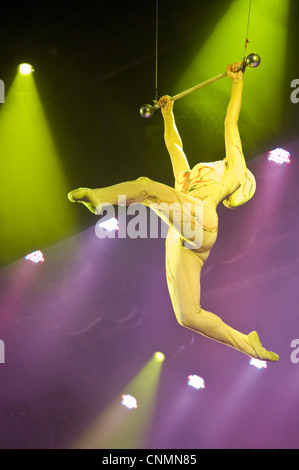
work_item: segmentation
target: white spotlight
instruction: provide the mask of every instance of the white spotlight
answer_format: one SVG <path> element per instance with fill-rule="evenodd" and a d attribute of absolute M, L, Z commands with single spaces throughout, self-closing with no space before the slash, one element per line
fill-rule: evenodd
<path fill-rule="evenodd" d="M 128 408 L 129 409 L 136 409 L 137 407 L 137 402 L 136 398 L 130 395 L 126 394 L 122 395 L 122 400 L 121 404 Z"/>
<path fill-rule="evenodd" d="M 196 389 L 198 389 L 205 388 L 205 384 L 204 379 L 196 375 L 189 375 L 188 378 L 188 385 Z"/>
<path fill-rule="evenodd" d="M 98 223 L 98 226 L 102 228 L 106 231 L 112 232 L 113 231 L 117 231 L 119 228 L 119 223 L 117 219 L 113 217 L 107 220 Z"/>
<path fill-rule="evenodd" d="M 281 148 L 276 148 L 268 153 L 268 160 L 281 165 L 285 163 L 290 163 L 290 154 L 288 151 Z"/>
<path fill-rule="evenodd" d="M 259 359 L 253 358 L 251 358 L 250 363 L 250 365 L 252 365 L 259 369 L 266 368 L 267 368 L 267 362 Z"/>
<path fill-rule="evenodd" d="M 39 250 L 37 251 L 36 251 L 26 255 L 24 258 L 26 259 L 24 260 L 28 260 L 36 264 L 42 262 L 44 262 L 44 258 L 43 253 Z"/>

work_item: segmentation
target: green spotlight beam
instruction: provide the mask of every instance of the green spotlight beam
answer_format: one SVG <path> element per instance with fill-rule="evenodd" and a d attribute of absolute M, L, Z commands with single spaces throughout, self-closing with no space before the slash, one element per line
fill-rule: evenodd
<path fill-rule="evenodd" d="M 119 395 L 107 408 L 90 427 L 74 444 L 71 448 L 82 449 L 134 449 L 143 448 L 146 444 L 156 398 L 163 360 L 161 356 L 154 355 L 153 357 L 140 372 L 125 388 Z M 130 394 L 136 398 L 138 405 L 137 409 L 129 410 L 121 405 L 121 396 L 124 394 Z"/>
<path fill-rule="evenodd" d="M 289 4 L 289 0 L 254 0 L 251 6 L 249 41 L 247 45 L 247 54 L 257 52 L 263 61 L 256 71 L 246 70 L 244 78 L 244 87 L 242 111 L 240 119 L 240 129 L 243 142 L 253 147 L 259 142 L 276 132 L 279 128 L 283 115 L 283 82 L 286 56 Z M 244 41 L 248 16 L 248 2 L 243 0 L 234 0 L 215 26 L 205 43 L 201 45 L 193 60 L 183 73 L 175 86 L 178 90 L 187 88 L 195 81 L 203 81 L 225 67 L 230 63 L 242 59 Z M 231 89 L 230 80 L 224 79 L 184 99 L 180 105 L 180 110 L 185 110 L 192 127 L 196 121 L 198 131 L 194 138 L 205 148 L 209 148 L 211 141 L 223 143 L 223 123 Z M 197 151 L 196 163 L 202 157 Z M 215 159 L 215 155 L 211 155 L 211 160 Z"/>
<path fill-rule="evenodd" d="M 1 263 L 9 262 L 22 256 L 35 249 L 39 249 L 54 243 L 68 235 L 71 227 L 75 225 L 75 215 L 68 203 L 66 195 L 68 191 L 59 156 L 52 137 L 32 73 L 25 76 L 18 72 L 7 94 L 6 103 L 1 106 L 0 113 L 0 149 L 1 157 L 0 166 L 1 202 L 0 208 L 1 226 L 0 242 L 3 247 Z"/>

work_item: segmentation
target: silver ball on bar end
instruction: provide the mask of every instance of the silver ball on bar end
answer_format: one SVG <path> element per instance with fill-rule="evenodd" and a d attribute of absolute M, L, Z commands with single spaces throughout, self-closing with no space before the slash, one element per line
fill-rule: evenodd
<path fill-rule="evenodd" d="M 261 59 L 259 55 L 254 53 L 250 54 L 249 54 L 245 60 L 245 65 L 254 68 L 260 65 L 261 61 Z"/>
<path fill-rule="evenodd" d="M 149 105 L 150 104 L 146 104 L 142 106 L 141 105 L 140 111 L 140 115 L 144 118 L 149 118 L 153 116 L 154 112 L 153 106 Z"/>

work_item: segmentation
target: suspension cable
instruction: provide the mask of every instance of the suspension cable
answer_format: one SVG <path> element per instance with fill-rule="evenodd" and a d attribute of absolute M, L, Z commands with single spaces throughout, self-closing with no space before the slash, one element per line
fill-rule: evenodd
<path fill-rule="evenodd" d="M 246 51 L 247 45 L 249 41 L 248 37 L 249 29 L 250 18 L 251 10 L 251 0 L 249 0 L 249 9 L 248 13 L 247 28 L 245 42 L 245 46 L 243 55 L 243 59 L 245 59 L 246 55 Z"/>
<path fill-rule="evenodd" d="M 155 98 L 154 103 L 157 103 L 159 97 L 158 92 L 158 36 L 159 16 L 159 0 L 156 0 L 156 25 L 155 30 L 156 28 L 155 34 L 156 32 L 156 37 L 155 41 L 156 43 L 155 62 Z"/>

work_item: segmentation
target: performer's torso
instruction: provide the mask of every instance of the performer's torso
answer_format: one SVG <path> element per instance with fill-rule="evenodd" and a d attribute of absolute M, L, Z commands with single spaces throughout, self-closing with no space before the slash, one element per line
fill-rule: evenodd
<path fill-rule="evenodd" d="M 196 165 L 190 170 L 179 173 L 175 183 L 175 188 L 185 194 L 206 202 L 215 207 L 230 194 L 234 192 L 237 188 L 238 184 L 237 180 L 233 176 L 227 169 L 226 160 L 215 161 L 217 162 L 200 163 Z"/>

